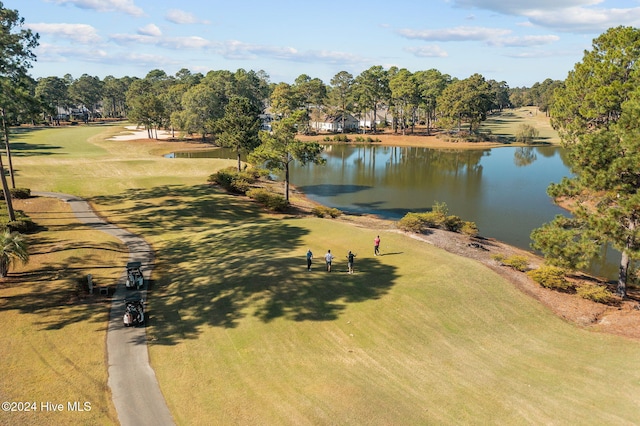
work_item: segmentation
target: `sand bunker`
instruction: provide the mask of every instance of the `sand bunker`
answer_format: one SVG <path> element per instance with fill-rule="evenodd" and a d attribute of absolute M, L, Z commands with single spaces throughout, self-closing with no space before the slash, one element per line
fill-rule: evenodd
<path fill-rule="evenodd" d="M 143 139 L 149 139 L 149 135 L 147 129 L 142 129 L 137 126 L 126 126 L 127 132 L 124 134 L 113 136 L 107 140 L 120 141 Z M 167 130 L 157 130 L 157 139 L 167 139 L 172 137 L 172 132 Z M 154 129 L 153 134 L 155 140 L 156 137 L 156 132 Z"/>

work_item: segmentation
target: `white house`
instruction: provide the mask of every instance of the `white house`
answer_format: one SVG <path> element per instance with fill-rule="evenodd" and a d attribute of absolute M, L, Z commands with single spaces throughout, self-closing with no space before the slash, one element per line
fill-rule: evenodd
<path fill-rule="evenodd" d="M 381 106 L 377 109 L 375 119 L 373 116 L 373 111 L 368 111 L 360 118 L 359 123 L 359 127 L 368 129 L 372 128 L 373 121 L 378 125 L 382 123 L 387 122 L 388 108 L 385 106 Z"/>
<path fill-rule="evenodd" d="M 343 119 L 343 114 L 327 115 L 323 117 L 322 121 L 311 121 L 310 126 L 317 131 L 334 132 L 338 132 L 356 130 L 358 129 L 358 120 L 350 114 L 345 113 Z"/>

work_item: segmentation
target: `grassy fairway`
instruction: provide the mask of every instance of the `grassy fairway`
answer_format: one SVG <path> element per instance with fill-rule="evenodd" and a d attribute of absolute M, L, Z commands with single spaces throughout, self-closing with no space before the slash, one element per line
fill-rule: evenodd
<path fill-rule="evenodd" d="M 455 256 L 398 233 L 361 228 L 337 220 L 267 215 L 244 198 L 231 196 L 203 184 L 207 175 L 227 162 L 211 159 L 165 159 L 150 152 L 171 144 L 156 142 L 111 142 L 92 139 L 93 143 L 67 146 L 63 136 L 53 149 L 34 134 L 24 136 L 24 143 L 40 143 L 39 153 L 20 156 L 15 162 L 20 172 L 18 184 L 36 190 L 64 190 L 91 197 L 94 204 L 109 220 L 144 235 L 157 252 L 148 328 L 151 362 L 174 417 L 181 424 L 634 424 L 640 416 L 640 371 L 633 366 L 640 357 L 640 342 L 585 331 L 564 322 L 480 264 Z M 58 339 L 102 325 L 86 344 L 104 351 L 104 323 L 95 315 L 92 321 L 69 321 L 52 330 L 39 324 L 44 314 L 14 307 L 0 309 L 0 321 L 26 331 L 24 339 L 13 338 L 8 355 L 18 359 L 22 350 L 34 361 L 38 361 L 29 339 Z M 20 397 L 46 396 L 47 389 L 36 384 L 47 372 L 35 372 L 23 367 L 19 372 L 32 384 Z M 321 259 L 328 248 L 337 256 L 333 273 L 325 273 Z M 346 274 L 346 251 L 356 251 L 355 275 Z M 47 362 L 67 379 L 65 359 L 50 357 Z M 306 272 L 305 253 L 310 247 L 316 256 L 313 272 Z M 373 237 L 381 234 L 383 256 L 373 258 Z M 100 251 L 93 260 L 110 264 L 123 263 Z M 92 388 L 106 385 L 104 362 L 94 370 L 102 369 Z M 77 305 L 63 305 L 58 312 L 61 317 L 77 310 Z M 27 287 L 24 283 L 17 289 L 0 288 L 0 297 Z M 50 171 L 47 182 L 39 178 L 42 167 Z M 11 389 L 19 388 L 19 379 L 11 379 Z M 64 259 L 65 265 L 77 265 L 77 259 Z M 98 421 L 109 422 L 112 418 L 106 413 Z M 80 178 L 68 179 L 69 173 L 81 173 Z M 72 350 L 81 344 L 70 338 Z M 27 305 L 38 303 L 33 296 Z"/>
<path fill-rule="evenodd" d="M 539 111 L 536 107 L 525 107 L 516 109 L 508 109 L 499 114 L 489 116 L 486 121 L 482 123 L 482 131 L 489 131 L 495 135 L 503 136 L 509 139 L 514 139 L 514 135 L 518 132 L 518 128 L 524 124 L 528 125 L 538 130 L 540 136 L 533 142 L 538 143 L 543 143 L 560 144 L 560 139 L 557 132 L 551 127 L 549 119 L 544 113 Z"/>

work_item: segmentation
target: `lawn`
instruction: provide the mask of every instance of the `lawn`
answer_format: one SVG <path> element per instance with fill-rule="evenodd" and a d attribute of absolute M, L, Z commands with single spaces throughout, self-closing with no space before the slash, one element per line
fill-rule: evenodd
<path fill-rule="evenodd" d="M 109 298 L 78 292 L 78 284 L 86 282 L 86 274 L 92 274 L 96 285 L 113 284 L 122 272 L 122 266 L 128 257 L 126 249 L 116 240 L 103 233 L 78 224 L 67 204 L 54 199 L 34 198 L 26 200 L 16 200 L 15 207 L 26 211 L 41 228 L 40 232 L 28 236 L 31 247 L 29 264 L 11 271 L 9 279 L 0 282 L 0 321 L 4 326 L 0 336 L 0 397 L 1 401 L 30 402 L 35 404 L 35 412 L 0 412 L 0 424 L 55 424 L 60 425 L 116 423 L 117 418 L 108 387 L 105 353 L 105 334 L 108 320 Z M 83 412 L 69 412 L 67 403 L 89 403 L 91 410 Z M 48 403 L 63 404 L 64 411 L 46 412 L 40 405 Z"/>
<path fill-rule="evenodd" d="M 94 128 L 92 134 L 82 127 L 75 129 L 49 129 L 21 135 L 24 155 L 15 158 L 18 184 L 36 190 L 68 191 L 90 198 L 95 207 L 111 221 L 140 234 L 153 244 L 157 255 L 149 307 L 150 359 L 175 420 L 180 424 L 634 424 L 640 416 L 640 372 L 632 367 L 640 355 L 640 342 L 587 331 L 563 321 L 484 266 L 392 231 L 369 229 L 338 220 L 268 214 L 242 197 L 230 196 L 204 183 L 209 173 L 233 161 L 209 159 L 164 159 L 158 152 L 173 150 L 170 141 L 115 142 L 100 140 L 118 127 Z M 42 283 L 22 282 L 0 288 L 0 320 L 16 329 L 3 342 L 2 357 L 15 360 L 1 370 L 3 398 L 44 398 L 51 396 L 48 382 L 59 381 L 57 394 L 74 399 L 96 398 L 95 423 L 111 423 L 114 417 L 106 382 L 104 350 L 107 311 L 98 304 L 64 303 L 71 282 L 69 278 L 45 283 L 52 293 L 66 295 L 43 310 L 35 292 Z M 52 260 L 45 257 L 50 243 L 72 239 L 58 232 L 77 232 L 68 215 L 52 208 L 36 222 L 64 217 L 69 223 L 34 236 L 34 248 L 43 254 L 15 272 L 21 276 L 31 267 L 43 274 L 68 270 L 73 278 L 97 269 L 97 265 L 120 265 L 122 254 L 112 240 L 91 247 L 96 251 Z M 43 363 L 35 349 L 63 341 L 76 356 L 55 357 L 62 348 L 52 349 Z M 70 369 L 68 359 L 75 360 L 89 347 L 104 358 Z M 87 394 L 73 394 L 74 371 L 94 371 L 95 377 L 79 382 Z M 324 272 L 321 258 L 328 248 L 337 256 L 333 273 Z M 355 275 L 346 274 L 346 251 L 356 252 Z M 373 237 L 381 234 L 383 256 L 373 257 Z M 316 258 L 313 271 L 306 271 L 305 254 L 310 247 Z M 79 235 L 77 248 L 107 236 Z M 99 279 L 113 280 L 117 270 L 108 268 Z M 31 292 L 28 299 L 11 299 L 16 292 Z M 65 142 L 75 137 L 89 138 L 89 143 Z M 49 370 L 28 367 L 33 364 L 50 365 Z M 29 417 L 21 417 L 18 423 L 28 423 Z"/>
<path fill-rule="evenodd" d="M 535 107 L 525 107 L 514 109 L 506 109 L 498 114 L 489 115 L 486 121 L 484 121 L 481 127 L 481 131 L 485 132 L 489 132 L 495 135 L 502 136 L 508 139 L 514 139 L 514 135 L 518 133 L 518 128 L 522 125 L 527 125 L 536 129 L 539 133 L 538 138 L 533 143 L 541 143 L 560 144 L 560 139 L 557 132 L 551 127 L 549 117 Z"/>

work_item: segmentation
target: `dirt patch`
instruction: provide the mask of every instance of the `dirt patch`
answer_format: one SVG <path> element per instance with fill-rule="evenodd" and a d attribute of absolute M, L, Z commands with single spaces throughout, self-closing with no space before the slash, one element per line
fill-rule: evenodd
<path fill-rule="evenodd" d="M 438 149 L 449 149 L 454 150 L 473 149 L 487 149 L 496 147 L 505 146 L 505 144 L 500 142 L 462 142 L 447 138 L 437 134 L 429 135 L 422 133 L 407 134 L 405 135 L 387 132 L 379 132 L 381 133 L 361 135 L 347 134 L 351 141 L 346 144 L 353 145 L 360 145 L 364 144 L 369 145 L 394 146 L 419 147 Z M 341 142 L 324 141 L 325 134 L 317 135 L 297 135 L 296 138 L 302 141 L 314 141 L 323 144 L 345 144 Z M 356 142 L 355 139 L 359 136 L 366 138 L 372 138 L 376 142 Z M 508 146 L 518 146 L 516 143 Z"/>

